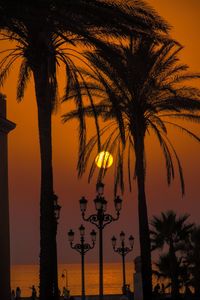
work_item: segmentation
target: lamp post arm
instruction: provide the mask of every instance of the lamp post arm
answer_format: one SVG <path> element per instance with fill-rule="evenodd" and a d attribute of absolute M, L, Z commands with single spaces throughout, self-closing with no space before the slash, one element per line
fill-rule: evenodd
<path fill-rule="evenodd" d="M 84 213 L 82 213 L 82 217 L 84 221 L 89 222 L 94 225 L 99 229 L 99 221 L 98 216 L 97 214 L 93 214 L 88 217 L 87 216 L 86 218 Z"/>
<path fill-rule="evenodd" d="M 104 227 L 114 221 L 117 221 L 119 219 L 120 213 L 118 212 L 116 216 L 117 217 L 114 217 L 110 214 L 103 214 L 102 217 L 102 222 L 99 222 L 101 217 L 100 216 L 99 214 L 93 214 L 88 217 L 85 217 L 85 213 L 82 213 L 82 217 L 84 221 L 89 222 L 94 225 L 99 229 L 101 225 L 103 230 L 104 228 Z"/>
<path fill-rule="evenodd" d="M 129 252 L 133 251 L 133 247 L 129 248 L 130 247 L 124 247 L 124 255 L 126 256 Z"/>
<path fill-rule="evenodd" d="M 121 252 L 122 254 L 121 248 L 119 248 L 113 247 L 113 251 L 121 255 Z"/>
<path fill-rule="evenodd" d="M 87 243 L 81 244 L 77 244 L 73 245 L 73 243 L 69 244 L 71 245 L 71 248 L 75 250 L 81 254 L 83 254 L 83 255 L 90 250 L 94 248 L 95 244 L 94 242 L 92 245 L 91 245 Z"/>
<path fill-rule="evenodd" d="M 120 214 L 118 212 L 116 217 L 111 216 L 113 215 L 108 214 L 104 214 L 103 217 L 103 226 L 102 224 L 104 230 L 104 227 L 114 221 L 117 221 L 119 218 Z"/>
<path fill-rule="evenodd" d="M 125 248 L 119 247 L 117 248 L 113 248 L 113 251 L 119 254 L 119 255 L 123 255 L 126 256 L 127 254 L 133 250 L 133 248 L 123 247 Z"/>
<path fill-rule="evenodd" d="M 82 245 L 80 244 L 75 244 L 74 246 L 72 242 L 71 245 L 70 243 L 71 248 L 75 250 L 81 254 L 82 252 Z"/>
<path fill-rule="evenodd" d="M 93 241 L 92 245 L 91 245 L 87 243 L 86 243 L 82 246 L 84 246 L 83 253 L 84 251 L 84 254 L 90 250 L 94 248 L 95 244 Z"/>

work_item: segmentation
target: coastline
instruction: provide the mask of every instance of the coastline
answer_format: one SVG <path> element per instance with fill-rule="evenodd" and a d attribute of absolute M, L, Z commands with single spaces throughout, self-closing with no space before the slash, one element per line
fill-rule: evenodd
<path fill-rule="evenodd" d="M 112 294 L 108 295 L 104 295 L 104 300 L 119 300 L 122 295 L 120 294 Z M 99 295 L 89 295 L 87 296 L 86 294 L 86 300 L 97 300 L 99 299 Z M 81 296 L 79 295 L 73 295 L 74 299 L 75 300 L 81 300 Z M 29 300 L 27 299 L 31 300 L 31 297 L 22 297 L 21 300 Z M 64 299 L 62 295 L 60 298 L 60 300 L 63 300 Z M 130 299 L 131 300 L 133 299 L 133 295 Z M 36 298 L 36 300 L 39 300 L 39 298 Z"/>

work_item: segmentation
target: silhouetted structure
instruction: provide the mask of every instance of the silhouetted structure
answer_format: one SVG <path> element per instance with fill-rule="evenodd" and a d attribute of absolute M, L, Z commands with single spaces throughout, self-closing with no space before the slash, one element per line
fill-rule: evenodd
<path fill-rule="evenodd" d="M 8 133 L 15 128 L 16 125 L 12 122 L 6 119 L 6 102 L 5 97 L 0 93 L 0 244 L 1 242 L 0 251 L 0 260 L 1 258 L 0 267 L 0 300 L 6 300 L 10 299 L 10 248 L 9 227 L 9 204 L 8 181 Z"/>
<path fill-rule="evenodd" d="M 130 252 L 133 250 L 134 239 L 132 235 L 129 238 L 130 248 L 125 246 L 125 233 L 122 231 L 121 230 L 120 237 L 121 245 L 120 247 L 116 247 L 116 242 L 117 240 L 115 236 L 113 236 L 111 240 L 112 242 L 113 250 L 117 253 L 121 255 L 122 259 L 123 278 L 123 288 L 122 286 L 123 294 L 127 293 L 126 292 L 126 287 L 127 287 L 126 283 L 126 279 L 125 262 L 125 256 Z"/>
<path fill-rule="evenodd" d="M 96 233 L 93 229 L 90 234 L 92 241 L 92 247 L 90 244 L 86 243 L 84 238 L 85 236 L 85 228 L 82 224 L 79 228 L 80 234 L 80 243 L 73 245 L 74 235 L 74 233 L 71 229 L 68 233 L 68 237 L 70 244 L 71 248 L 75 250 L 81 254 L 81 258 L 82 276 L 82 300 L 85 300 L 85 275 L 84 266 L 85 264 L 84 259 L 85 253 L 94 248 L 95 243 L 96 239 Z M 70 298 L 71 300 L 71 297 Z"/>
<path fill-rule="evenodd" d="M 114 201 L 116 213 L 116 217 L 111 216 L 113 215 L 107 214 L 105 213 L 107 209 L 107 202 L 104 197 L 104 184 L 102 183 L 97 183 L 96 189 L 98 194 L 94 201 L 95 207 L 97 212 L 98 213 L 90 215 L 87 219 L 85 216 L 85 212 L 87 207 L 87 201 L 83 196 L 80 200 L 80 207 L 82 214 L 82 216 L 83 220 L 89 222 L 93 224 L 98 228 L 99 232 L 99 299 L 102 300 L 103 298 L 103 230 L 105 226 L 119 219 L 120 212 L 122 203 L 122 201 L 119 197 L 116 197 Z"/>

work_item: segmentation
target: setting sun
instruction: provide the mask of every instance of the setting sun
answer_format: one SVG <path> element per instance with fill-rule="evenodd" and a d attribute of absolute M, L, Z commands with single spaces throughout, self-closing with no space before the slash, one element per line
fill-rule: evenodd
<path fill-rule="evenodd" d="M 96 165 L 100 168 L 107 168 L 111 167 L 111 166 L 113 163 L 113 156 L 107 151 L 101 151 L 97 156 L 95 160 Z"/>

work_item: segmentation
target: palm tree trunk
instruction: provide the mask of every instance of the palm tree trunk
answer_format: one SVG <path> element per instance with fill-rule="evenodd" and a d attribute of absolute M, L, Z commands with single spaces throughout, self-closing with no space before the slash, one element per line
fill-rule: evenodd
<path fill-rule="evenodd" d="M 152 279 L 151 256 L 150 239 L 149 230 L 148 217 L 146 201 L 145 188 L 145 177 L 144 154 L 144 138 L 145 134 L 141 134 L 141 127 L 140 130 L 140 134 L 137 135 L 134 140 L 135 145 L 136 165 L 136 171 L 138 191 L 138 204 L 139 226 L 140 246 L 142 275 L 143 297 L 144 300 L 152 300 Z"/>
<path fill-rule="evenodd" d="M 55 278 L 55 268 L 57 271 L 57 266 L 55 267 L 56 259 L 55 226 L 53 195 L 53 179 L 52 156 L 52 148 L 51 125 L 51 116 L 52 112 L 49 94 L 48 69 L 44 63 L 36 68 L 33 73 L 34 77 L 36 95 L 38 111 L 39 142 L 40 144 L 41 168 L 41 183 L 40 206 L 40 300 L 54 299 L 53 295 L 56 288 L 57 282 L 57 278 Z"/>
<path fill-rule="evenodd" d="M 170 256 L 170 271 L 171 275 L 172 293 L 172 299 L 176 300 L 177 299 L 179 298 L 179 288 L 178 271 L 178 264 L 176 256 L 175 251 L 173 244 L 171 241 L 169 250 Z"/>

